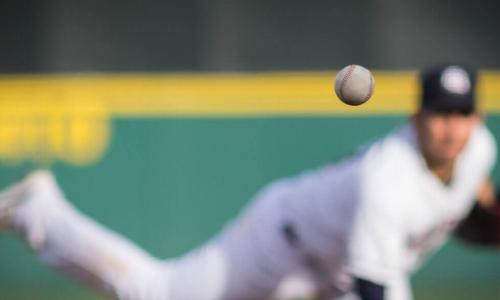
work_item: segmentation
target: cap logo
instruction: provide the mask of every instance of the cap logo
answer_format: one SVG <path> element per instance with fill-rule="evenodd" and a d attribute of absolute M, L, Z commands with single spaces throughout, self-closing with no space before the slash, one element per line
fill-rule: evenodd
<path fill-rule="evenodd" d="M 458 94 L 465 94 L 469 92 L 471 88 L 471 81 L 466 71 L 460 67 L 454 66 L 450 66 L 443 71 L 441 77 L 441 84 L 444 89 L 451 93 Z"/>

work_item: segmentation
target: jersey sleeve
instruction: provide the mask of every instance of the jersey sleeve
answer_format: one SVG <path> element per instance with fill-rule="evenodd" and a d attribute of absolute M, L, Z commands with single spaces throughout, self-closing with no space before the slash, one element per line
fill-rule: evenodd
<path fill-rule="evenodd" d="M 394 277 L 398 276 L 400 272 L 401 257 L 404 244 L 404 237 L 403 229 L 394 217 L 378 208 L 370 205 L 364 205 L 358 212 L 355 219 L 353 229 L 350 240 L 348 244 L 348 258 L 347 267 L 348 271 L 351 275 L 378 283 L 384 283 Z"/>
<path fill-rule="evenodd" d="M 377 283 L 384 284 L 401 275 L 406 239 L 406 232 L 404 219 L 405 213 L 404 199 L 399 198 L 402 182 L 397 180 L 399 173 L 394 173 L 394 164 L 389 157 L 387 165 L 384 161 L 376 161 L 367 167 L 360 178 L 359 203 L 354 217 L 352 229 L 347 246 L 347 271 L 352 276 L 369 280 Z"/>

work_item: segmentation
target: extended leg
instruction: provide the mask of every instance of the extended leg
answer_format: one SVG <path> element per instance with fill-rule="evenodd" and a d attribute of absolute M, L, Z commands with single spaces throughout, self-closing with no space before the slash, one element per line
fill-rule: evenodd
<path fill-rule="evenodd" d="M 170 272 L 165 262 L 156 260 L 124 238 L 100 225 L 80 213 L 65 200 L 53 177 L 49 172 L 39 171 L 32 174 L 23 181 L 0 194 L 0 225 L 16 232 L 26 239 L 31 247 L 44 262 L 63 271 L 76 279 L 97 289 L 112 297 L 120 299 L 167 299 L 169 294 L 168 287 Z"/>

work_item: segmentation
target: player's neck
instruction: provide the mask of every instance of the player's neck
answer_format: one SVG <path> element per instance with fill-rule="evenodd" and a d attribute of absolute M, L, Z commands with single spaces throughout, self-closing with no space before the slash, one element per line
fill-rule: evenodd
<path fill-rule="evenodd" d="M 426 162 L 428 167 L 430 171 L 440 179 L 444 184 L 448 184 L 451 182 L 453 175 L 454 165 L 454 161 L 446 162 L 439 161 L 434 161 L 431 159 L 426 158 Z"/>

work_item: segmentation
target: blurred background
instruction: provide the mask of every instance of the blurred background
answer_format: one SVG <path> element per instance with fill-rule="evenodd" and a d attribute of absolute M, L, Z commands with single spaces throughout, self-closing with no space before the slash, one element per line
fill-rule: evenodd
<path fill-rule="evenodd" d="M 481 105 L 487 115 L 487 122 L 496 137 L 500 140 L 500 22 L 498 1 L 413 1 L 379 0 L 366 1 L 240 0 L 129 1 L 23 0 L 0 2 L 0 185 L 4 186 L 36 167 L 50 167 L 56 174 L 68 197 L 80 210 L 131 239 L 159 258 L 176 256 L 207 240 L 240 210 L 262 186 L 276 178 L 293 175 L 331 162 L 403 123 L 414 109 L 417 95 L 416 70 L 423 66 L 442 61 L 466 63 L 480 68 L 483 76 L 480 86 Z M 466 247 L 453 239 L 413 279 L 416 299 L 500 299 L 500 251 Z M 0 299 L 102 299 L 38 262 L 22 242 L 2 234 L 0 238 Z M 377 83 L 374 98 L 366 105 L 355 108 L 343 106 L 333 94 L 333 79 L 337 70 L 352 62 L 373 69 Z M 499 167 L 494 170 L 494 180 L 500 183 Z"/>

